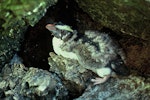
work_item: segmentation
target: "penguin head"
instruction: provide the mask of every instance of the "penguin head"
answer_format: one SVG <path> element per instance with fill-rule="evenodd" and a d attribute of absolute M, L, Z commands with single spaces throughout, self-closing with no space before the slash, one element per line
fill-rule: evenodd
<path fill-rule="evenodd" d="M 61 24 L 47 24 L 46 27 L 51 33 L 52 31 L 52 35 L 56 36 L 55 37 L 65 41 L 69 39 L 73 34 L 73 31 L 70 26 Z"/>

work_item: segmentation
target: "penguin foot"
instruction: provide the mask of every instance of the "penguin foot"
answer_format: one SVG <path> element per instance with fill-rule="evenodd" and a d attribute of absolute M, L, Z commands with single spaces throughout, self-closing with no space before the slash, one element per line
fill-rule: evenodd
<path fill-rule="evenodd" d="M 93 85 L 101 84 L 105 82 L 109 79 L 110 75 L 106 75 L 106 76 L 102 78 L 96 77 L 95 79 L 91 79 L 91 81 L 95 84 Z"/>

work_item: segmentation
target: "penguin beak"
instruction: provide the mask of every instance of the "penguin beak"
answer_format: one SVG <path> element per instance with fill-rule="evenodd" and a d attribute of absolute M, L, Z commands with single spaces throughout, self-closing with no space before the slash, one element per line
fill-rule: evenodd
<path fill-rule="evenodd" d="M 62 34 L 58 34 L 58 30 L 56 28 L 55 24 L 47 24 L 46 26 L 46 30 L 47 29 L 51 32 L 53 36 L 57 37 L 59 37 L 57 36 Z"/>
<path fill-rule="evenodd" d="M 61 39 L 62 37 L 61 31 L 60 31 L 57 29 L 55 24 L 48 24 L 45 26 L 46 28 L 47 29 L 51 32 L 53 36 Z"/>
<path fill-rule="evenodd" d="M 50 31 L 56 31 L 56 28 L 54 24 L 47 24 L 46 26 L 46 30 L 47 29 Z"/>

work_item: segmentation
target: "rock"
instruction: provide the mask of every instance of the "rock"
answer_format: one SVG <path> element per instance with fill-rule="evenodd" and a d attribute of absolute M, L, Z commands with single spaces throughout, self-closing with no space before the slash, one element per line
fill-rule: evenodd
<path fill-rule="evenodd" d="M 85 91 L 84 92 L 79 98 L 73 100 L 85 100 L 83 99 L 90 100 L 107 100 L 105 99 L 110 100 L 132 100 L 130 99 L 137 100 L 149 100 L 150 96 L 149 91 L 150 93 L 150 83 L 145 81 L 147 80 L 143 78 L 142 78 L 139 76 L 134 76 L 132 75 L 127 78 L 123 78 L 119 79 L 119 78 L 109 80 L 109 82 L 107 83 L 95 86 L 89 88 Z"/>
<path fill-rule="evenodd" d="M 150 2 L 149 0 L 141 0 L 134 2 L 136 1 L 124 0 L 115 0 L 109 1 L 103 0 L 99 1 L 95 0 L 76 0 L 80 8 L 81 8 L 87 13 L 88 13 L 95 22 L 98 22 L 104 26 L 109 28 L 115 31 L 120 32 L 137 37 L 148 41 L 150 40 Z"/>
<path fill-rule="evenodd" d="M 50 71 L 51 71 L 58 74 L 63 80 L 65 80 L 64 82 L 66 86 L 70 91 L 76 95 L 76 93 L 79 94 L 83 93 L 82 92 L 85 88 L 88 83 L 89 85 L 90 80 L 89 82 L 91 76 L 93 75 L 92 72 L 89 71 L 84 68 L 80 65 L 79 64 L 76 60 L 67 59 L 61 56 L 56 55 L 55 53 L 51 52 L 49 57 L 48 60 L 50 67 Z"/>
<path fill-rule="evenodd" d="M 5 96 L 4 92 L 1 88 L 0 90 L 0 98 L 6 97 Z"/>
<path fill-rule="evenodd" d="M 24 33 L 29 25 L 33 26 L 43 17 L 46 12 L 46 8 L 53 5 L 58 1 L 56 0 L 45 0 L 33 1 L 29 0 L 23 1 L 15 0 L 17 1 L 1 1 L 0 6 L 1 7 L 0 10 L 1 14 L 0 15 L 0 33 L 1 31 L 0 38 L 1 36 L 0 43 L 0 71 L 2 67 L 7 61 L 8 63 L 14 53 L 14 51 L 19 51 L 20 47 L 20 42 L 23 41 L 24 35 Z"/>
<path fill-rule="evenodd" d="M 29 69 L 27 68 L 22 64 L 16 64 L 9 66 L 11 65 L 7 64 L 8 65 L 3 68 L 3 72 L 1 73 L 0 92 L 0 98 L 8 99 L 23 100 L 27 100 L 36 99 L 37 97 L 41 99 L 60 99 L 64 98 L 67 99 L 68 97 L 68 92 L 66 88 L 62 83 L 62 82 L 59 77 L 55 74 L 53 72 L 53 74 L 45 70 L 35 68 L 31 67 Z M 8 67 L 11 67 L 12 70 L 13 71 L 8 74 L 4 74 L 2 73 L 7 71 L 4 70 L 8 70 Z M 4 92 L 4 96 L 3 94 Z"/>
<path fill-rule="evenodd" d="M 149 56 L 150 48 L 150 42 L 139 40 L 141 39 L 137 39 L 132 37 L 128 38 L 130 37 L 124 37 L 121 41 L 120 39 L 120 44 L 121 42 L 122 46 L 126 52 L 127 58 L 127 66 L 131 69 L 133 69 L 137 71 L 138 74 L 139 72 L 139 75 L 149 78 L 150 76 L 150 66 L 149 68 L 150 63 L 149 58 L 150 60 L 150 54 Z"/>

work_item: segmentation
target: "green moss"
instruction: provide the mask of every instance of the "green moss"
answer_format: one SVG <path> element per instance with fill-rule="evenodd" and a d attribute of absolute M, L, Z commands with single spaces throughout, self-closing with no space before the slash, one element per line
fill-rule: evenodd
<path fill-rule="evenodd" d="M 3 64 L 11 58 L 14 51 L 18 51 L 20 46 L 20 41 L 24 41 L 23 40 L 24 33 L 27 28 L 29 25 L 34 26 L 41 18 L 45 13 L 47 8 L 52 5 L 53 5 L 58 1 L 56 0 L 0 0 L 0 13 L 1 11 L 0 18 L 0 39 L 0 65 L 4 65 Z M 1 66 L 0 67 L 1 69 Z"/>

